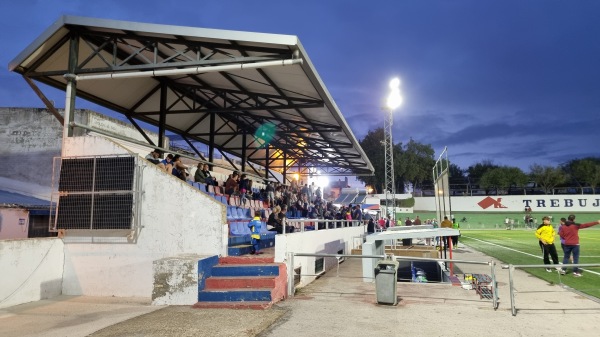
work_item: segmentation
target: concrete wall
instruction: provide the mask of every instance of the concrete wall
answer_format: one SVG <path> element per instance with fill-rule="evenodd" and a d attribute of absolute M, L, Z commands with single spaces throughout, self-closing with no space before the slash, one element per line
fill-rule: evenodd
<path fill-rule="evenodd" d="M 357 239 L 366 232 L 365 226 L 351 227 L 326 230 L 310 231 L 279 235 L 276 235 L 275 242 L 275 262 L 282 262 L 286 261 L 288 252 L 298 253 L 321 254 L 337 254 L 339 250 L 343 250 L 343 254 L 350 254 L 351 250 L 362 244 L 362 239 Z M 293 268 L 302 267 L 301 274 L 309 274 L 301 277 L 299 286 L 303 286 L 313 281 L 316 277 L 307 275 L 315 275 L 315 263 L 316 257 L 294 257 L 294 264 Z M 337 258 L 325 258 L 324 263 L 324 270 L 328 270 L 337 266 Z M 288 260 L 288 268 L 291 267 Z"/>
<path fill-rule="evenodd" d="M 29 217 L 29 213 L 27 210 L 18 208 L 0 208 L 0 240 L 5 239 L 11 239 L 26 238 L 28 237 Z"/>
<path fill-rule="evenodd" d="M 62 240 L 55 238 L 39 238 L 37 239 L 9 240 L 0 240 L 0 309 L 20 304 L 53 297 L 61 294 L 63 267 L 64 257 Z"/>
<path fill-rule="evenodd" d="M 525 207 L 531 207 L 534 212 L 546 211 L 561 212 L 600 212 L 600 195 L 524 195 L 514 196 L 475 196 L 451 197 L 451 204 L 452 212 L 506 212 L 511 213 L 524 211 Z M 414 211 L 435 211 L 435 197 L 416 197 Z"/>
<path fill-rule="evenodd" d="M 37 197 L 46 200 L 50 200 L 52 177 L 53 158 L 60 156 L 62 141 L 62 126 L 59 122 L 47 109 L 39 108 L 0 108 L 0 153 L 2 157 L 0 164 L 0 186 L 4 190 Z M 118 120 L 97 113 L 90 110 L 75 110 L 75 122 L 87 125 L 138 140 L 145 141 L 141 134 L 133 126 Z M 149 152 L 150 148 L 131 144 L 126 144 L 131 151 L 145 155 Z M 88 132 L 76 127 L 75 132 L 76 137 L 83 135 Z M 149 137 L 157 144 L 158 134 L 148 133 Z M 58 112 L 63 113 L 62 109 Z"/>
<path fill-rule="evenodd" d="M 141 213 L 141 230 L 137 243 L 101 244 L 82 242 L 82 238 L 69 238 L 68 231 L 65 240 L 65 267 L 63 287 L 63 295 L 115 296 L 126 297 L 130 296 L 151 297 L 153 289 L 152 261 L 183 254 L 214 255 L 227 255 L 227 231 L 225 206 L 188 185 L 184 182 L 157 169 L 155 165 L 142 161 L 146 167 L 142 170 L 143 190 Z M 128 152 L 116 143 L 100 137 L 75 137 L 68 140 L 66 151 L 67 156 L 79 156 L 123 154 Z"/>

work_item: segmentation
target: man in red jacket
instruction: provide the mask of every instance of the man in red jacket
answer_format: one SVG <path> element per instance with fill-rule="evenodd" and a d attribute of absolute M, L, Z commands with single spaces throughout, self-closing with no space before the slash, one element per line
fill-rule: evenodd
<path fill-rule="evenodd" d="M 559 234 L 562 240 L 564 240 L 564 250 L 563 265 L 568 264 L 571 254 L 573 254 L 573 263 L 578 265 L 580 252 L 579 237 L 578 233 L 579 229 L 587 228 L 596 225 L 600 224 L 600 220 L 593 222 L 582 224 L 575 223 L 575 215 L 572 214 L 568 216 L 568 220 L 559 228 Z M 579 268 L 575 267 L 573 269 L 573 277 L 582 277 Z M 561 274 L 565 274 L 565 270 L 563 267 Z"/>

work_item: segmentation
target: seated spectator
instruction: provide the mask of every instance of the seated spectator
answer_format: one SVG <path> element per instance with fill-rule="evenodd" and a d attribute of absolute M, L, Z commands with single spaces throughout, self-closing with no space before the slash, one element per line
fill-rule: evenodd
<path fill-rule="evenodd" d="M 160 164 L 161 163 L 161 159 L 160 158 L 161 154 L 159 150 L 155 149 L 144 158 L 156 165 Z"/>
<path fill-rule="evenodd" d="M 173 156 L 172 154 L 168 154 L 165 159 L 160 162 L 157 166 L 162 170 L 169 174 L 172 174 L 173 164 Z"/>
<path fill-rule="evenodd" d="M 217 185 L 215 179 L 211 175 L 210 171 L 209 170 L 209 165 L 207 164 L 198 163 L 196 173 L 195 171 L 194 180 L 197 182 L 215 186 Z"/>
<path fill-rule="evenodd" d="M 290 225 L 287 225 L 287 212 L 288 210 L 286 205 L 284 205 L 281 207 L 281 211 L 279 214 L 279 219 L 282 227 L 284 227 L 286 233 L 292 233 L 295 231 L 295 227 Z"/>
<path fill-rule="evenodd" d="M 235 195 L 239 194 L 238 185 L 238 177 L 239 173 L 236 171 L 230 175 L 225 184 L 225 194 L 230 195 Z"/>
<path fill-rule="evenodd" d="M 278 234 L 282 234 L 283 228 L 282 224 L 280 220 L 279 214 L 281 210 L 280 206 L 275 206 L 272 212 L 269 216 L 267 220 L 267 226 L 271 226 L 272 228 L 268 230 L 272 231 L 276 231 Z"/>
<path fill-rule="evenodd" d="M 188 166 L 183 164 L 181 161 L 181 159 L 180 155 L 175 155 L 173 158 L 173 162 L 172 175 L 173 175 L 185 181 L 187 180 L 187 172 Z"/>

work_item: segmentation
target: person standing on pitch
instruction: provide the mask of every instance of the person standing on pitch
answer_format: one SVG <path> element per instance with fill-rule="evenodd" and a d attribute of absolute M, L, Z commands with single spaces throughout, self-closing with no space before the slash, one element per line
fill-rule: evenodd
<path fill-rule="evenodd" d="M 564 225 L 560 227 L 559 232 L 561 239 L 564 239 L 564 250 L 563 265 L 568 264 L 570 256 L 573 255 L 573 264 L 578 264 L 579 262 L 580 248 L 578 230 L 594 226 L 600 224 L 600 220 L 582 224 L 575 223 L 575 215 L 571 214 L 568 218 Z M 579 268 L 573 267 L 573 277 L 581 277 L 582 275 Z M 566 273 L 563 269 L 562 274 Z"/>
<path fill-rule="evenodd" d="M 558 257 L 554 241 L 556 234 L 556 232 L 550 222 L 550 218 L 548 216 L 544 216 L 542 220 L 543 223 L 538 228 L 535 233 L 535 235 L 538 239 L 542 247 L 544 264 L 550 265 L 549 255 L 551 257 L 554 265 L 558 265 Z M 563 270 L 559 267 L 555 267 L 557 271 L 561 272 Z M 552 272 L 552 268 L 546 268 L 546 272 Z"/>

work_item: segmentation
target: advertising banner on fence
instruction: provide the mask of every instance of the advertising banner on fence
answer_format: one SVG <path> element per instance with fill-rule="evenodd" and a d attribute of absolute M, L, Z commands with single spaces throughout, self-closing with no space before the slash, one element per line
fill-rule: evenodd
<path fill-rule="evenodd" d="M 451 197 L 451 202 L 452 212 L 520 212 L 524 211 L 526 207 L 530 207 L 533 212 L 549 211 L 570 212 L 600 212 L 600 195 L 521 195 L 517 196 L 477 196 Z M 435 211 L 435 198 L 429 197 L 419 197 L 415 199 L 415 211 Z"/>

